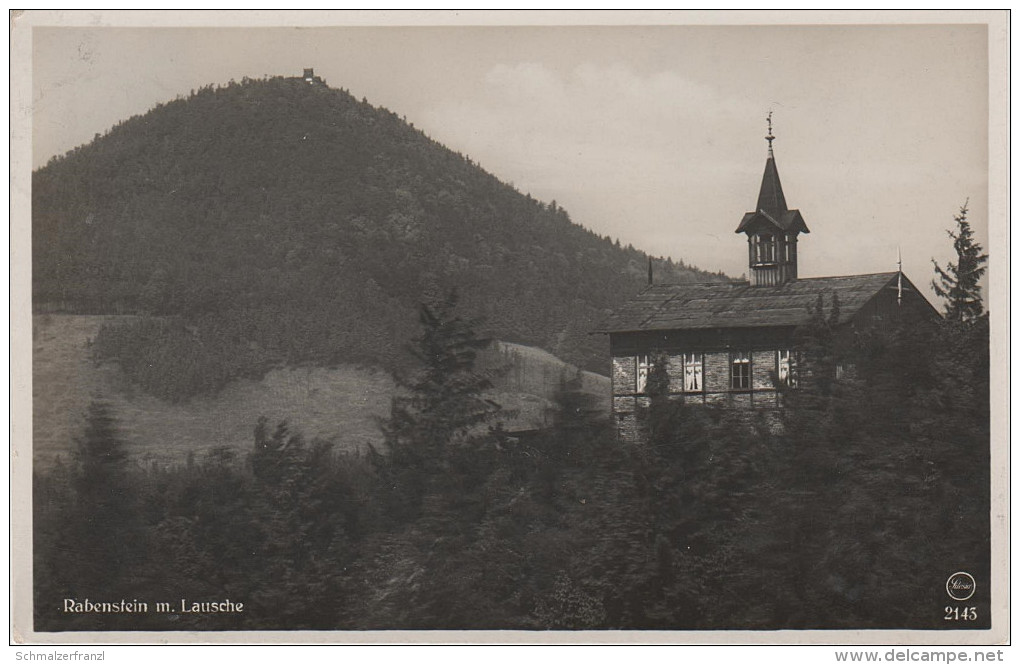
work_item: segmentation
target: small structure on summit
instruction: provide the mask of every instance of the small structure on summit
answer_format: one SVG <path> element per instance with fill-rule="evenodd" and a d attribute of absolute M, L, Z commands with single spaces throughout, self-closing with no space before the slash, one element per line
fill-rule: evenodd
<path fill-rule="evenodd" d="M 321 76 L 315 74 L 314 68 L 304 68 L 303 73 L 301 77 L 294 77 L 290 80 L 298 81 L 302 81 L 310 86 L 325 88 L 326 86 Z"/>
<path fill-rule="evenodd" d="M 623 439 L 638 439 L 636 413 L 651 402 L 646 388 L 654 357 L 666 358 L 670 398 L 736 407 L 774 408 L 780 406 L 779 384 L 796 387 L 798 356 L 795 331 L 810 320 L 810 312 L 821 294 L 827 309 L 835 296 L 839 304 L 839 327 L 848 335 L 866 328 L 889 325 L 907 315 L 935 321 L 940 314 L 901 271 L 858 275 L 806 278 L 798 276 L 798 235 L 810 233 L 800 212 L 787 206 L 775 160 L 770 112 L 767 159 L 755 210 L 745 213 L 735 231 L 748 236 L 748 281 L 673 285 L 651 284 L 612 314 L 599 332 L 609 335 L 612 368 L 612 407 Z"/>

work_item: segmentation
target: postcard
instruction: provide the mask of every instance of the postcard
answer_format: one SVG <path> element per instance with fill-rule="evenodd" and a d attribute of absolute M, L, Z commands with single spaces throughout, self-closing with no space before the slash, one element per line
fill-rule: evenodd
<path fill-rule="evenodd" d="M 301 642 L 865 644 L 997 645 L 1009 640 L 1007 333 L 1006 12 L 341 12 L 33 11 L 12 13 L 12 641 L 19 644 Z"/>

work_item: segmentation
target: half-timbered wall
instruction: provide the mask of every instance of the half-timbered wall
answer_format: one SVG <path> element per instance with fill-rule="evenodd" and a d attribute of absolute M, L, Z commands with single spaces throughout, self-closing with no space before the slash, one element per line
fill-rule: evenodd
<path fill-rule="evenodd" d="M 773 377 L 778 375 L 778 349 L 748 349 L 708 351 L 660 351 L 667 359 L 670 398 L 695 403 L 716 404 L 738 408 L 774 408 L 779 404 Z M 640 364 L 653 353 L 626 353 L 626 344 L 618 346 L 612 357 L 613 395 L 613 408 L 621 438 L 628 440 L 640 440 L 640 412 L 650 404 L 650 399 L 638 380 Z M 749 360 L 749 379 L 747 387 L 734 387 L 733 362 L 736 355 Z M 685 384 L 685 362 L 693 358 L 696 363 L 700 361 L 699 389 L 690 389 Z"/>

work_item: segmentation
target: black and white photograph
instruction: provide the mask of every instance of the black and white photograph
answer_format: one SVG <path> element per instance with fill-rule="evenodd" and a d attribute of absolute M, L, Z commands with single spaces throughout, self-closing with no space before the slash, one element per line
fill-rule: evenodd
<path fill-rule="evenodd" d="M 518 642 L 656 641 L 1003 644 L 1009 636 L 1008 306 L 1005 54 L 1009 12 L 924 13 L 644 12 L 244 12 L 31 10 L 11 17 L 12 63 L 12 372 L 12 417 L 13 639 L 31 643 L 205 641 L 225 632 L 271 642 L 301 633 L 323 643 L 363 640 Z"/>

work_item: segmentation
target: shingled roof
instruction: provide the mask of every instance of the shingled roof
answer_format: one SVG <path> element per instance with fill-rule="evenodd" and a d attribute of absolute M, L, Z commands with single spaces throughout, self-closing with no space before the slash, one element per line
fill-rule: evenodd
<path fill-rule="evenodd" d="M 758 223 L 776 227 L 783 231 L 795 230 L 805 233 L 810 233 L 798 209 L 790 210 L 787 206 L 774 157 L 770 154 L 767 160 L 755 211 L 745 213 L 736 231 L 740 233 L 750 229 L 754 225 Z"/>
<path fill-rule="evenodd" d="M 614 312 L 599 332 L 608 333 L 653 330 L 795 326 L 806 323 L 809 317 L 809 308 L 815 305 L 821 293 L 828 308 L 832 295 L 837 296 L 840 306 L 840 321 L 846 321 L 886 286 L 895 284 L 896 272 L 870 274 L 800 279 L 776 286 L 752 286 L 747 282 L 732 282 L 673 285 L 652 285 Z"/>

